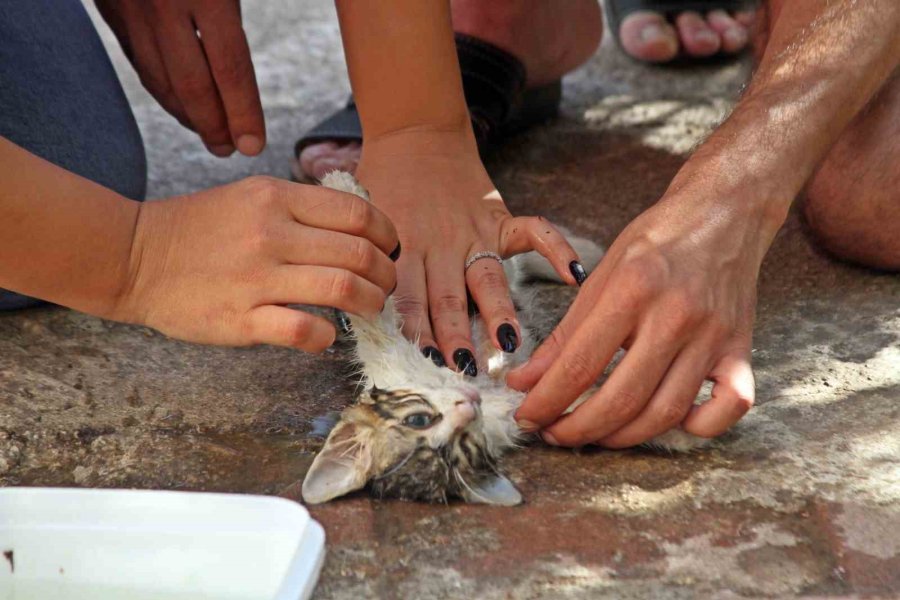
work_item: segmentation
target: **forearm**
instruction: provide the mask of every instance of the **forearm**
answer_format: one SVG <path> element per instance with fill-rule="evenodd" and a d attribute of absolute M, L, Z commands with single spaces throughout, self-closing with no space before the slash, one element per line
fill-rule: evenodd
<path fill-rule="evenodd" d="M 338 0 L 337 5 L 349 73 L 366 141 L 381 140 L 394 134 L 415 131 L 438 133 L 463 134 L 474 145 L 453 38 L 449 2 L 445 0 L 394 0 L 382 2 L 362 2 L 351 0 Z"/>
<path fill-rule="evenodd" d="M 61 304 L 85 312 L 101 316 L 112 316 L 117 299 L 127 279 L 132 238 L 140 203 L 128 200 L 110 190 L 45 161 L 0 137 L 0 287 Z"/>
<path fill-rule="evenodd" d="M 757 208 L 767 214 L 767 219 L 780 225 L 792 201 L 845 128 L 900 64 L 900 5 L 894 0 L 866 0 L 850 3 L 821 0 L 791 0 L 785 3 L 769 36 L 767 47 L 745 95 L 736 106 L 731 116 L 698 150 L 688 163 L 700 168 L 690 169 L 672 185 L 676 188 L 700 175 L 700 169 L 712 175 L 723 196 L 747 198 L 746 189 L 753 188 Z"/>

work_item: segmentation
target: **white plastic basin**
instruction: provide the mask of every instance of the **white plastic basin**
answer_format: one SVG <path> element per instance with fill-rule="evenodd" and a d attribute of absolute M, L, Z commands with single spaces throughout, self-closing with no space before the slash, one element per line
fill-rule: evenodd
<path fill-rule="evenodd" d="M 308 598 L 314 587 L 324 558 L 324 532 L 302 506 L 284 499 L 262 496 L 154 491 L 29 488 L 0 488 L 0 600 L 115 600 L 150 599 L 296 600 Z"/>

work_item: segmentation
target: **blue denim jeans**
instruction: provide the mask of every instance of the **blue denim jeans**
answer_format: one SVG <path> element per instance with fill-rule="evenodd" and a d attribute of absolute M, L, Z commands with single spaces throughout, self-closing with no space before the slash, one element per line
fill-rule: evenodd
<path fill-rule="evenodd" d="M 146 161 L 142 139 L 128 102 L 99 37 L 80 0 L 0 0 L 0 136 L 59 166 L 112 189 L 129 198 L 143 201 L 146 189 Z M 38 300 L 0 289 L 0 310 L 16 309 L 39 304 Z"/>

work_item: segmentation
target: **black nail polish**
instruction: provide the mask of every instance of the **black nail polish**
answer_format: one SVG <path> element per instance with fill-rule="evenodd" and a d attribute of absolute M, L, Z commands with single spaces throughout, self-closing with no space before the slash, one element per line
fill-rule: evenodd
<path fill-rule="evenodd" d="M 582 265 L 577 261 L 572 261 L 569 265 L 570 271 L 575 279 L 577 284 L 581 286 L 586 279 L 587 275 Z"/>
<path fill-rule="evenodd" d="M 446 363 L 441 353 L 437 348 L 432 346 L 429 346 L 422 349 L 422 352 L 425 357 L 430 359 L 436 366 L 441 367 L 445 367 Z"/>
<path fill-rule="evenodd" d="M 352 333 L 352 327 L 350 319 L 348 315 L 341 310 L 335 309 L 334 314 L 339 328 L 344 335 Z"/>
<path fill-rule="evenodd" d="M 467 349 L 461 349 L 456 350 L 453 354 L 453 359 L 457 368 L 467 376 L 474 377 L 477 375 L 477 366 L 474 358 L 471 352 Z"/>
<path fill-rule="evenodd" d="M 507 353 L 511 353 L 515 351 L 518 346 L 518 338 L 515 330 L 513 326 L 507 323 L 503 323 L 497 330 L 497 337 L 503 351 Z"/>
<path fill-rule="evenodd" d="M 390 259 L 395 262 L 399 259 L 401 252 L 401 245 L 398 241 L 398 243 L 397 247 L 393 250 L 389 256 Z"/>

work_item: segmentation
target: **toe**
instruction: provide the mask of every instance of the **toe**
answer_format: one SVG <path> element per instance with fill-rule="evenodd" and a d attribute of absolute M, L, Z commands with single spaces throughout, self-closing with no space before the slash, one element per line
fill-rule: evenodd
<path fill-rule="evenodd" d="M 320 179 L 330 172 L 336 170 L 343 170 L 354 173 L 361 153 L 361 145 L 357 142 L 341 144 L 331 141 L 309 145 L 300 152 L 299 163 L 304 176 L 315 179 Z"/>
<path fill-rule="evenodd" d="M 333 171 L 338 170 L 354 173 L 358 164 L 361 152 L 361 147 L 359 143 L 354 142 L 334 147 L 330 152 L 320 154 L 311 161 L 309 174 L 316 179 L 320 180 L 327 174 Z"/>
<path fill-rule="evenodd" d="M 314 170 L 315 164 L 324 157 L 331 155 L 338 149 L 338 143 L 330 141 L 328 142 L 314 143 L 307 146 L 300 151 L 299 160 L 300 167 L 304 175 L 308 177 L 316 177 Z"/>
<path fill-rule="evenodd" d="M 755 10 L 748 10 L 746 11 L 739 11 L 734 14 L 734 18 L 739 24 L 743 25 L 746 29 L 750 30 L 754 25 L 756 21 L 756 16 L 757 14 Z"/>
<path fill-rule="evenodd" d="M 676 25 L 681 42 L 687 54 L 698 57 L 705 57 L 713 55 L 719 51 L 721 44 L 719 36 L 698 13 L 690 11 L 679 14 L 676 20 Z"/>
<path fill-rule="evenodd" d="M 646 11 L 637 11 L 627 16 L 622 22 L 619 33 L 622 47 L 628 54 L 637 59 L 652 62 L 666 62 L 673 59 L 678 52 L 679 45 L 675 31 L 672 27 L 660 14 Z"/>
<path fill-rule="evenodd" d="M 727 53 L 737 53 L 745 48 L 749 40 L 749 33 L 747 28 L 726 12 L 722 10 L 715 10 L 708 13 L 707 17 L 707 21 L 710 27 L 720 36 L 721 42 L 721 49 Z"/>

